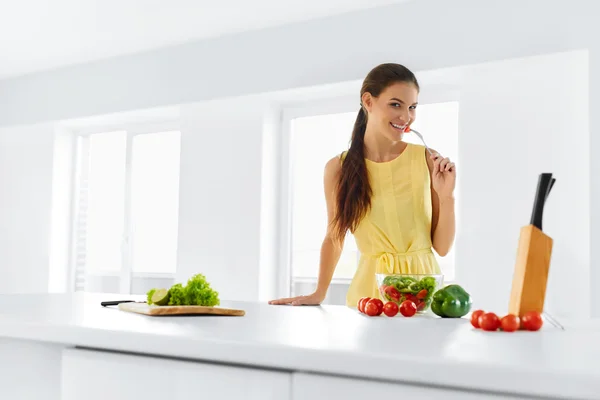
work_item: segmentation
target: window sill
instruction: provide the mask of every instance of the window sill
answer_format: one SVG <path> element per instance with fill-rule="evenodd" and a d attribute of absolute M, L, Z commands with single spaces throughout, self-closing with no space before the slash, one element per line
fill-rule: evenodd
<path fill-rule="evenodd" d="M 132 277 L 135 278 L 147 278 L 168 279 L 175 279 L 176 275 L 175 272 L 171 273 L 167 273 L 147 272 L 132 272 Z"/>
<path fill-rule="evenodd" d="M 144 278 L 167 279 L 175 279 L 175 273 L 167 273 L 145 272 L 132 272 L 132 278 Z M 104 277 L 114 277 L 118 278 L 122 275 L 120 271 L 90 271 L 85 273 L 87 276 L 103 278 Z"/>
<path fill-rule="evenodd" d="M 292 283 L 312 283 L 316 284 L 318 279 L 317 277 L 293 277 L 292 279 Z M 352 280 L 351 278 L 334 278 L 331 280 L 331 284 L 339 285 L 350 284 Z"/>
<path fill-rule="evenodd" d="M 86 276 L 97 277 L 120 277 L 121 274 L 120 271 L 110 271 L 106 270 L 108 271 L 87 271 L 83 274 Z"/>

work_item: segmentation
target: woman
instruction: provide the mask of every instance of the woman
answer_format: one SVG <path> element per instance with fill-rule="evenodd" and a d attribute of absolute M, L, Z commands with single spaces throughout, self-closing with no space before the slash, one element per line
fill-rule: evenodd
<path fill-rule="evenodd" d="M 346 304 L 354 308 L 362 296 L 379 297 L 375 273 L 398 273 L 437 274 L 441 272 L 432 248 L 442 257 L 449 252 L 455 236 L 454 192 L 456 172 L 455 164 L 432 149 L 433 156 L 429 154 L 424 146 L 411 144 L 401 141 L 415 119 L 419 86 L 415 75 L 402 65 L 388 63 L 377 66 L 365 78 L 361 91 L 361 105 L 354 127 L 349 150 L 327 161 L 324 173 L 324 184 L 329 228 L 322 244 L 319 276 L 316 291 L 310 295 L 274 300 L 269 304 L 316 305 L 324 300 L 336 266 L 339 260 L 347 231 L 353 232 L 361 256 L 358 267 L 347 293 Z"/>

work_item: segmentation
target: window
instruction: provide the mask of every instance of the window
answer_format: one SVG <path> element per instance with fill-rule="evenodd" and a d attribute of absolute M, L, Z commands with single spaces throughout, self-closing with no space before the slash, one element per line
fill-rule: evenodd
<path fill-rule="evenodd" d="M 180 131 L 141 132 L 119 130 L 77 136 L 77 173 L 75 195 L 73 250 L 74 290 L 86 290 L 86 284 L 90 276 L 115 276 L 119 278 L 119 292 L 130 293 L 131 279 L 134 274 L 156 276 L 175 273 L 176 268 L 178 221 L 180 150 Z"/>
<path fill-rule="evenodd" d="M 326 231 L 327 221 L 326 203 L 324 195 L 323 180 L 324 167 L 327 161 L 347 148 L 356 113 L 352 112 L 295 118 L 291 122 L 292 147 L 291 151 L 293 162 L 292 182 L 291 267 L 293 279 L 316 279 L 319 268 L 321 245 Z M 334 279 L 348 280 L 352 278 L 356 269 L 359 256 L 353 236 L 348 234 L 341 257 L 334 273 Z"/>
<path fill-rule="evenodd" d="M 323 185 L 323 173 L 326 162 L 332 157 L 347 149 L 357 111 L 316 115 L 300 116 L 288 120 L 291 138 L 290 143 L 291 168 L 290 175 L 290 204 L 291 224 L 289 228 L 290 240 L 290 271 L 292 294 L 301 294 L 307 290 L 306 282 L 316 283 L 319 270 L 320 250 L 326 229 L 327 219 Z M 449 157 L 456 162 L 458 150 L 458 102 L 446 102 L 420 105 L 418 109 L 418 119 L 413 125 L 414 129 L 422 133 L 427 144 Z M 360 255 L 352 235 L 348 234 L 343 251 L 333 277 L 333 284 L 347 286 L 355 273 Z M 446 256 L 437 258 L 448 282 L 454 279 L 454 250 Z M 412 133 L 405 136 L 407 142 L 423 144 L 419 138 Z M 337 302 L 343 301 L 343 296 L 339 294 Z"/>

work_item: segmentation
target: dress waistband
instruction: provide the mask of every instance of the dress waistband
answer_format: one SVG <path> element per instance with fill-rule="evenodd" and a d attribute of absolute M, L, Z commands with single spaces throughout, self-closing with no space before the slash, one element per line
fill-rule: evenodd
<path fill-rule="evenodd" d="M 396 263 L 395 258 L 397 256 L 406 256 L 426 254 L 433 254 L 432 248 L 425 248 L 427 249 L 422 249 L 405 252 L 391 252 L 369 253 L 361 253 L 362 256 L 372 258 L 377 258 L 377 271 L 381 271 L 383 268 L 389 272 L 387 273 L 393 274 L 394 268 Z"/>

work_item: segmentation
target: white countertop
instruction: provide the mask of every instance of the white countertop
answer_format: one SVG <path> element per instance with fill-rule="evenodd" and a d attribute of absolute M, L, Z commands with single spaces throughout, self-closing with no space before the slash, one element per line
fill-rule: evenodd
<path fill-rule="evenodd" d="M 113 350 L 299 371 L 304 371 L 434 385 L 521 393 L 533 395 L 562 395 L 573 399 L 597 397 L 600 392 L 600 327 L 596 322 L 566 325 L 564 331 L 548 323 L 538 332 L 486 332 L 472 328 L 468 319 L 441 319 L 433 316 L 403 317 L 369 317 L 342 306 L 273 306 L 261 303 L 223 302 L 222 306 L 245 309 L 247 314 L 242 317 L 193 316 L 153 317 L 124 312 L 115 307 L 100 307 L 101 300 L 131 299 L 144 300 L 144 296 L 136 296 L 76 293 L 72 294 L 0 295 L 0 336 Z"/>

